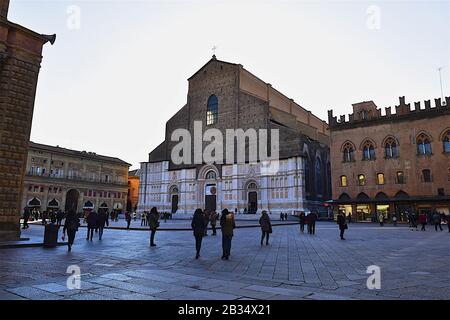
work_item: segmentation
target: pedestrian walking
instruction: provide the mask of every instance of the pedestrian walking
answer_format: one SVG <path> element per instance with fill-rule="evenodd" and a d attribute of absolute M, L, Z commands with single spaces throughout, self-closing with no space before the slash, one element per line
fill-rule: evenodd
<path fill-rule="evenodd" d="M 315 235 L 315 226 L 317 218 L 317 215 L 314 211 L 307 216 L 308 218 L 308 228 L 309 234 Z"/>
<path fill-rule="evenodd" d="M 44 212 L 43 210 L 42 217 L 42 224 L 45 225 L 47 223 L 48 213 L 46 210 Z"/>
<path fill-rule="evenodd" d="M 23 216 L 23 225 L 22 229 L 26 229 L 29 228 L 28 221 L 30 219 L 31 213 L 30 208 L 27 206 L 25 206 Z"/>
<path fill-rule="evenodd" d="M 233 231 L 236 226 L 235 227 L 235 222 L 234 215 L 227 210 L 229 209 L 224 209 L 221 216 L 220 221 L 221 228 L 222 232 L 222 246 L 223 252 L 222 259 L 224 260 L 228 260 L 230 255 L 232 238 L 234 234 Z"/>
<path fill-rule="evenodd" d="M 196 249 L 196 258 L 197 260 L 200 256 L 200 252 L 203 238 L 206 226 L 205 224 L 205 220 L 203 212 L 200 208 L 199 208 L 195 210 L 192 220 L 191 225 L 195 239 Z"/>
<path fill-rule="evenodd" d="M 262 213 L 261 218 L 260 216 L 259 222 L 261 229 L 262 233 L 261 237 L 261 241 L 260 243 L 262 247 L 263 245 L 264 239 L 266 239 L 266 245 L 269 245 L 269 234 L 273 233 L 272 232 L 272 228 L 270 218 L 268 215 L 266 210 L 263 210 Z"/>
<path fill-rule="evenodd" d="M 218 216 L 216 212 L 214 211 L 212 211 L 210 217 L 210 222 L 213 233 L 211 234 L 214 236 L 216 236 L 217 232 L 216 234 L 216 225 Z"/>
<path fill-rule="evenodd" d="M 348 215 L 348 223 L 352 223 L 352 215 L 350 212 Z M 344 217 L 345 220 L 345 213 L 343 213 Z"/>
<path fill-rule="evenodd" d="M 159 219 L 159 214 L 156 207 L 153 207 L 150 211 L 150 213 L 148 217 L 148 222 L 151 233 L 150 241 L 150 245 L 153 247 L 157 245 L 154 242 L 155 235 L 158 227 L 160 226 Z"/>
<path fill-rule="evenodd" d="M 344 235 L 345 230 L 348 229 L 348 224 L 347 226 L 346 221 L 344 213 L 341 211 L 340 211 L 337 217 L 337 223 L 339 227 L 340 233 L 340 238 L 341 240 L 345 240 Z"/>
<path fill-rule="evenodd" d="M 208 231 L 208 226 L 210 219 L 210 212 L 205 210 L 204 213 L 205 226 L 204 231 L 204 236 L 208 236 L 207 229 Z"/>
<path fill-rule="evenodd" d="M 147 225 L 146 222 L 147 219 L 146 218 L 147 213 L 146 212 L 142 212 L 141 215 L 141 226 L 145 226 Z"/>
<path fill-rule="evenodd" d="M 92 211 L 88 213 L 88 215 L 86 219 L 87 225 L 87 235 L 86 240 L 88 240 L 92 241 L 93 239 L 94 230 L 97 228 L 97 215 L 95 211 Z"/>
<path fill-rule="evenodd" d="M 378 216 L 378 220 L 381 227 L 382 226 L 384 225 L 384 216 L 381 212 Z"/>
<path fill-rule="evenodd" d="M 67 230 L 68 240 L 68 250 L 70 253 L 75 238 L 76 232 L 77 232 L 80 225 L 79 219 L 75 211 L 74 210 L 70 210 L 67 215 L 63 229 L 63 230 L 62 240 L 64 241 L 66 232 Z"/>
<path fill-rule="evenodd" d="M 130 213 L 127 210 L 125 213 L 125 219 L 127 223 L 127 229 L 131 228 L 130 227 L 131 222 L 132 218 Z"/>
<path fill-rule="evenodd" d="M 284 219 L 284 215 L 281 211 L 280 216 L 280 221 L 283 221 Z"/>
<path fill-rule="evenodd" d="M 136 221 L 137 219 L 137 214 L 135 210 L 133 213 L 133 220 Z"/>
<path fill-rule="evenodd" d="M 303 233 L 304 233 L 304 228 L 306 221 L 306 217 L 304 212 L 301 212 L 299 217 L 300 227 L 300 232 Z"/>
<path fill-rule="evenodd" d="M 422 225 L 421 230 L 422 231 L 426 231 L 425 226 L 427 223 L 427 217 L 423 212 L 419 214 L 419 216 L 418 220 L 421 225 Z"/>
<path fill-rule="evenodd" d="M 105 226 L 109 226 L 109 222 L 108 215 L 106 212 L 102 211 L 100 211 L 97 218 L 97 222 L 98 230 L 99 240 L 102 240 L 102 238 Z"/>
<path fill-rule="evenodd" d="M 443 231 L 441 224 L 441 217 L 439 213 L 438 212 L 434 212 L 433 217 L 433 222 L 435 227 L 435 231 L 438 231 L 438 226 L 440 229 L 440 231 Z"/>
<path fill-rule="evenodd" d="M 58 227 L 62 225 L 62 220 L 64 219 L 64 215 L 65 215 L 63 211 L 62 210 L 58 210 L 56 214 L 57 224 Z"/>
<path fill-rule="evenodd" d="M 394 214 L 392 219 L 394 227 L 395 226 L 397 226 L 397 216 Z"/>
<path fill-rule="evenodd" d="M 285 221 L 289 220 L 288 219 L 288 213 L 285 213 Z"/>

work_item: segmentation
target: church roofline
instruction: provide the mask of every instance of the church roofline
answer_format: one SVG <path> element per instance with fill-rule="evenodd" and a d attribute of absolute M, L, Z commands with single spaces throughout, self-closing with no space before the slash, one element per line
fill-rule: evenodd
<path fill-rule="evenodd" d="M 234 66 L 238 66 L 238 64 L 233 63 L 225 61 L 219 60 L 214 55 L 210 60 L 195 72 L 192 76 L 187 79 L 189 81 L 193 78 L 202 70 L 209 64 L 214 61 L 214 62 L 218 62 Z"/>

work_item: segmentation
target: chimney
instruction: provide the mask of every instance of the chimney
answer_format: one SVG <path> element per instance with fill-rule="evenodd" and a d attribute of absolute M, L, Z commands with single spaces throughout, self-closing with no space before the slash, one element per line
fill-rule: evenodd
<path fill-rule="evenodd" d="M 9 4 L 10 0 L 0 0 L 0 19 L 7 19 L 8 11 L 9 8 Z"/>

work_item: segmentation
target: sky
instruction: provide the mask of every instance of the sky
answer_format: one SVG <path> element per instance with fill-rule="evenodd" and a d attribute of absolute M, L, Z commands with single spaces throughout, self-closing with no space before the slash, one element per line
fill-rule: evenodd
<path fill-rule="evenodd" d="M 327 111 L 333 109 L 335 115 L 352 113 L 352 103 L 372 100 L 381 108 L 398 105 L 398 96 L 406 96 L 407 102 L 422 101 L 441 97 L 441 89 L 438 68 L 442 67 L 443 96 L 450 96 L 450 1 L 213 1 L 151 1 L 99 0 L 95 1 L 35 0 L 11 0 L 8 19 L 43 34 L 57 34 L 56 44 L 45 44 L 36 97 L 31 137 L 32 141 L 121 158 L 137 168 L 148 159 L 148 153 L 164 139 L 166 121 L 186 103 L 188 84 L 187 79 L 211 58 L 215 46 L 218 59 L 239 64 L 327 122 Z"/>

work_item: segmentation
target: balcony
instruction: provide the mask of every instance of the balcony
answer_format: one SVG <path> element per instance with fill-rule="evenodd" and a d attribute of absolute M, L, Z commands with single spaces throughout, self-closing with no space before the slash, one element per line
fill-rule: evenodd
<path fill-rule="evenodd" d="M 105 180 L 98 179 L 94 179 L 86 178 L 79 176 L 57 175 L 53 175 L 46 173 L 42 174 L 38 174 L 30 172 L 27 172 L 26 175 L 28 177 L 36 177 L 46 179 L 53 181 L 72 181 L 88 183 L 104 184 L 109 185 L 123 186 L 123 187 L 127 186 L 127 182 L 103 181 Z"/>

